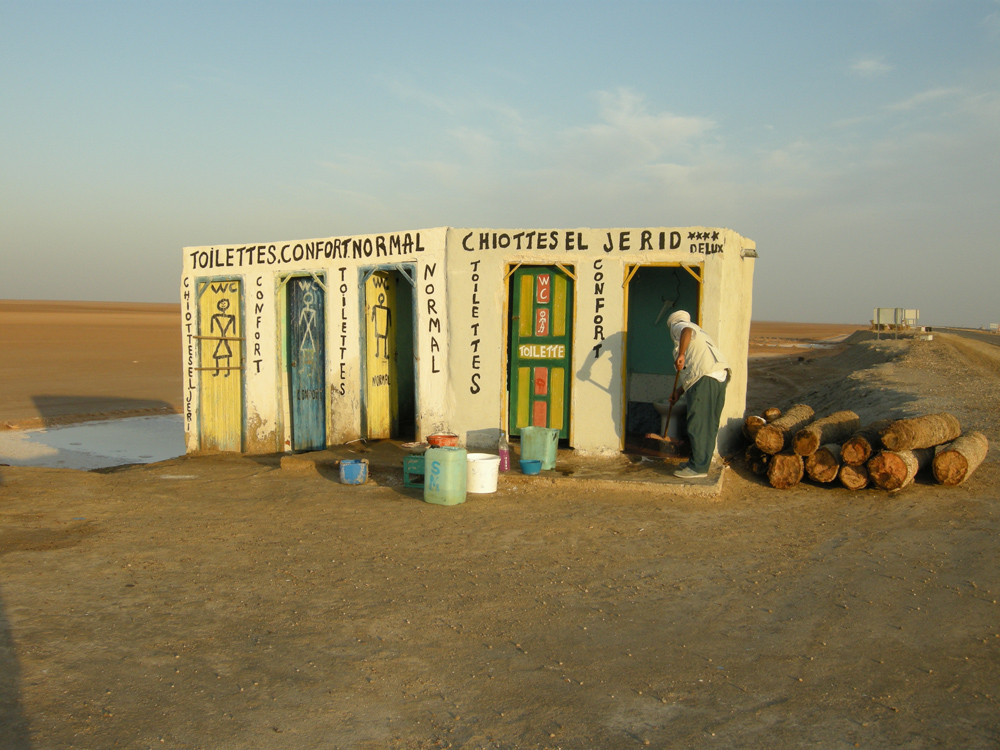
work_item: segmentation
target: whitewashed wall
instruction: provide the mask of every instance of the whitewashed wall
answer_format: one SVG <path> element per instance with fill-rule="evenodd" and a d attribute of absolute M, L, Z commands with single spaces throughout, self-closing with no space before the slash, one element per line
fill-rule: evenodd
<path fill-rule="evenodd" d="M 288 440 L 282 384 L 280 282 L 288 274 L 306 271 L 322 274 L 327 286 L 326 337 L 330 445 L 361 437 L 361 343 L 364 331 L 361 274 L 372 266 L 410 265 L 415 273 L 417 429 L 421 437 L 444 428 L 457 433 L 469 448 L 495 447 L 497 434 L 506 421 L 507 284 L 503 278 L 512 264 L 564 265 L 574 274 L 573 372 L 570 413 L 571 446 L 585 453 L 617 452 L 621 448 L 624 428 L 623 373 L 625 296 L 624 279 L 627 264 L 703 264 L 702 325 L 718 342 L 733 364 L 734 378 L 728 390 L 720 442 L 724 452 L 736 442 L 745 406 L 747 350 L 751 312 L 755 243 L 730 230 L 699 227 L 588 229 L 461 229 L 444 227 L 407 232 L 274 243 L 184 248 L 181 287 L 185 376 L 185 421 L 188 451 L 198 449 L 197 282 L 216 277 L 242 279 L 246 344 L 245 449 L 253 454 L 287 450 Z"/>

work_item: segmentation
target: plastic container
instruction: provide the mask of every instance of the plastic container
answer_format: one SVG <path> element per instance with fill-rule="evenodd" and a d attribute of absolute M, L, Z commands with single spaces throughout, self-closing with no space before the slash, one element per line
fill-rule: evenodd
<path fill-rule="evenodd" d="M 498 446 L 498 450 L 500 461 L 499 471 L 504 472 L 508 471 L 510 468 L 510 447 L 505 432 L 501 430 Z"/>
<path fill-rule="evenodd" d="M 467 455 L 465 450 L 460 447 L 429 447 L 424 455 L 425 467 L 423 500 L 429 503 L 444 505 L 456 505 L 465 501 L 467 488 Z"/>
<path fill-rule="evenodd" d="M 404 456 L 403 461 L 403 487 L 422 489 L 424 484 L 425 462 L 425 457 L 422 453 L 417 455 L 412 455 Z"/>
<path fill-rule="evenodd" d="M 496 491 L 500 464 L 500 456 L 483 453 L 468 453 L 467 458 L 467 493 L 478 494 L 488 494 Z"/>
<path fill-rule="evenodd" d="M 520 454 L 522 459 L 539 459 L 542 463 L 540 467 L 544 470 L 554 469 L 556 461 L 556 451 L 558 442 L 559 430 L 555 428 L 533 427 L 529 426 L 521 429 L 521 450 Z"/>
<path fill-rule="evenodd" d="M 368 461 L 365 459 L 344 459 L 339 462 L 339 468 L 340 482 L 344 484 L 355 485 L 364 484 L 367 479 L 368 473 Z"/>
<path fill-rule="evenodd" d="M 455 447 L 458 443 L 458 435 L 454 433 L 437 433 L 427 436 L 427 441 L 431 447 Z"/>
<path fill-rule="evenodd" d="M 541 460 L 537 459 L 522 459 L 519 461 L 522 474 L 529 475 L 536 475 L 540 473 L 542 466 Z"/>

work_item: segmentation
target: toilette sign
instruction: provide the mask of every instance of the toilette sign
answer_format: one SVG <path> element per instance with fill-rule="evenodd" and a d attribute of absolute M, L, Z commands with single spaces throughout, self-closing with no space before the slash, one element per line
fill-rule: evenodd
<path fill-rule="evenodd" d="M 550 359 L 560 360 L 565 358 L 566 354 L 566 346 L 563 344 L 552 344 L 548 345 L 538 344 L 521 344 L 518 348 L 518 354 L 521 359 L 533 359 L 537 360 Z"/>

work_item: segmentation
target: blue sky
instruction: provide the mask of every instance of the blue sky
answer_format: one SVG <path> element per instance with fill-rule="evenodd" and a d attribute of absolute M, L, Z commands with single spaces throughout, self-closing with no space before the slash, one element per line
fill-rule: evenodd
<path fill-rule="evenodd" d="M 1000 199 L 1000 4 L 997 0 L 774 2 L 280 2 L 0 2 L 0 298 L 177 301 L 182 246 L 286 240 L 434 227 L 722 226 L 758 242 L 753 318 L 761 320 L 867 323 L 874 306 L 918 308 L 925 325 L 978 325 L 1000 321 L 998 230 Z"/>

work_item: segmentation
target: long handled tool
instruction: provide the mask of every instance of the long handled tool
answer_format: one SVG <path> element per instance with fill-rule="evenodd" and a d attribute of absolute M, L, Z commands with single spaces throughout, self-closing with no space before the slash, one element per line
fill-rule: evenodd
<path fill-rule="evenodd" d="M 676 371 L 670 398 L 670 404 L 668 410 L 667 417 L 664 424 L 662 438 L 668 441 L 667 435 L 669 428 L 670 421 L 673 409 L 676 402 L 674 395 L 675 394 L 679 377 L 679 371 Z"/>
<path fill-rule="evenodd" d="M 670 420 L 675 403 L 674 394 L 676 390 L 679 377 L 679 371 L 676 371 L 670 398 L 670 405 L 668 409 L 667 417 L 664 423 L 663 434 L 653 433 L 647 433 L 646 437 L 666 444 L 670 447 L 676 449 L 676 443 L 680 441 L 676 441 L 666 436 L 669 430 Z"/>

